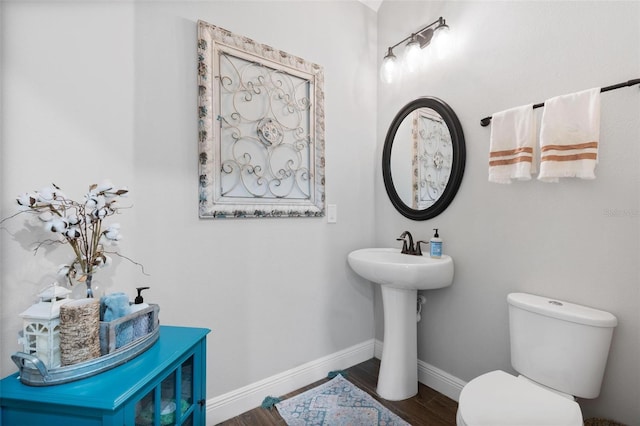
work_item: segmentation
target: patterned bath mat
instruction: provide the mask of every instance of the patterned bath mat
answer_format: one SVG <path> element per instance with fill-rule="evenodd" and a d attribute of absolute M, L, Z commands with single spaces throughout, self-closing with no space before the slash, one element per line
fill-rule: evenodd
<path fill-rule="evenodd" d="M 275 405 L 288 426 L 328 426 L 373 425 L 396 426 L 409 426 L 409 424 L 380 404 L 369 395 L 338 374 L 334 379 Z"/>

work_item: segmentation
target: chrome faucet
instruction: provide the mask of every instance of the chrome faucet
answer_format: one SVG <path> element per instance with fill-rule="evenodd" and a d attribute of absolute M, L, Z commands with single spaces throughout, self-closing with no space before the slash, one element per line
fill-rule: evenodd
<path fill-rule="evenodd" d="M 414 245 L 413 238 L 409 231 L 404 231 L 401 235 L 397 240 L 399 241 L 403 241 L 403 246 L 401 252 L 402 254 L 417 255 L 422 255 L 420 248 L 420 244 L 419 243 L 417 249 Z"/>

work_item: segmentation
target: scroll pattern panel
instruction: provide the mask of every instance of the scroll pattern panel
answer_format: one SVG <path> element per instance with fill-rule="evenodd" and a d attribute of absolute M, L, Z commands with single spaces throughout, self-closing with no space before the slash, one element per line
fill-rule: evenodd
<path fill-rule="evenodd" d="M 199 25 L 199 58 L 198 77 L 199 83 L 200 217 L 311 217 L 324 215 L 324 145 L 323 74 L 320 66 L 201 21 Z"/>
<path fill-rule="evenodd" d="M 414 153 L 412 161 L 413 165 L 413 208 L 418 210 L 430 207 L 440 198 L 446 187 L 451 174 L 453 158 L 453 147 L 450 133 L 441 116 L 429 108 L 420 108 L 413 113 L 413 140 Z"/>

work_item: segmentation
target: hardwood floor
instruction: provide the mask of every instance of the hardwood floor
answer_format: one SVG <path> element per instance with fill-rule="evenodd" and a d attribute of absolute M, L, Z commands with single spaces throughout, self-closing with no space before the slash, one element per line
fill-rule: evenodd
<path fill-rule="evenodd" d="M 345 378 L 366 392 L 390 410 L 413 426 L 455 426 L 455 419 L 457 408 L 456 402 L 432 389 L 420 384 L 418 393 L 415 397 L 401 401 L 389 401 L 379 398 L 375 391 L 380 364 L 379 360 L 375 358 L 352 367 L 346 370 L 347 374 Z M 265 409 L 258 407 L 219 424 L 223 426 L 285 426 L 286 424 L 275 407 L 271 409 Z M 324 379 L 281 397 L 283 399 L 289 398 L 314 387 L 329 380 Z"/>

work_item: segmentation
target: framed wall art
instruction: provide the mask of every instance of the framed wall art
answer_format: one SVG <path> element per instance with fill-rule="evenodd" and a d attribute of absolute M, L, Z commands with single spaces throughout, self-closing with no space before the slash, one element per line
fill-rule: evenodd
<path fill-rule="evenodd" d="M 201 218 L 254 217 L 324 217 L 325 208 L 324 179 L 324 113 L 323 68 L 318 65 L 203 21 L 198 21 L 199 213 Z"/>

